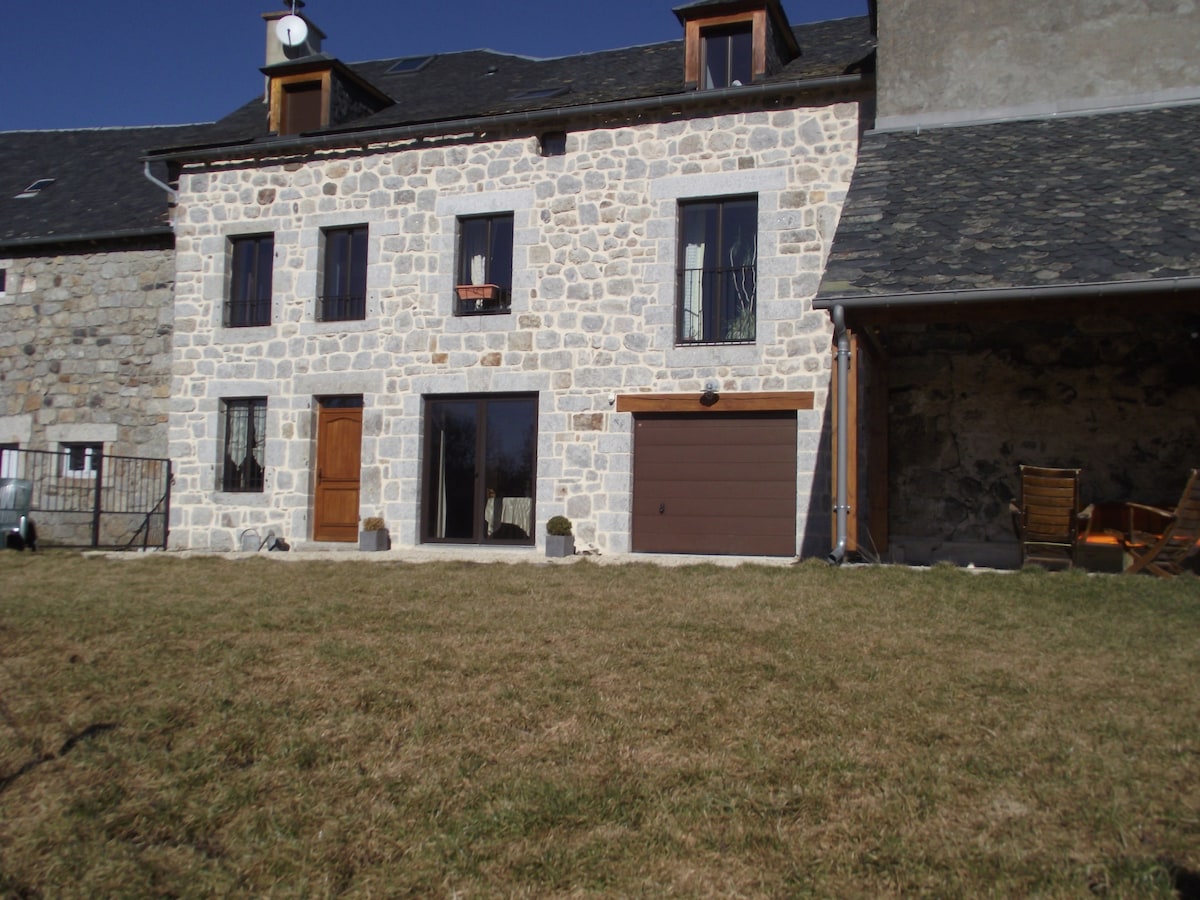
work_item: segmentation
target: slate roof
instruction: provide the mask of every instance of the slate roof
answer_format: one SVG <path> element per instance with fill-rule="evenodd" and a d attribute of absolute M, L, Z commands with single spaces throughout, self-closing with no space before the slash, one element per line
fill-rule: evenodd
<path fill-rule="evenodd" d="M 348 63 L 347 67 L 395 101 L 393 105 L 370 116 L 332 128 L 330 132 L 350 132 L 437 123 L 443 121 L 582 107 L 592 104 L 696 94 L 684 88 L 684 40 L 680 40 L 553 58 L 534 58 L 483 49 L 438 54 L 416 72 L 389 74 L 387 70 L 403 57 Z M 857 71 L 876 46 L 867 16 L 795 26 L 802 55 L 765 81 L 769 83 L 821 78 Z M 267 140 L 265 112 L 259 100 L 253 100 L 241 112 L 259 111 L 259 140 Z M 567 91 L 549 97 L 519 98 L 523 91 L 564 87 Z"/>
<path fill-rule="evenodd" d="M 818 296 L 820 304 L 863 295 L 878 297 L 938 291 L 976 291 L 1013 287 L 1044 287 L 1200 276 L 1200 105 L 896 133 L 869 133 L 863 139 L 854 176 Z"/>
<path fill-rule="evenodd" d="M 142 157 L 149 149 L 166 144 L 231 138 L 248 134 L 246 121 L 233 117 L 212 124 L 183 126 L 0 132 L 0 253 L 12 254 L 34 242 L 49 243 L 87 239 L 132 237 L 170 233 L 166 192 L 144 178 Z M 52 177 L 55 182 L 32 198 L 16 198 L 35 181 Z M 156 176 L 163 179 L 166 169 L 161 167 Z"/>
<path fill-rule="evenodd" d="M 201 125 L 59 131 L 0 132 L 0 253 L 12 253 L 34 241 L 45 242 L 168 233 L 166 193 L 144 177 L 142 158 L 155 151 L 278 140 L 267 133 L 267 109 L 259 96 L 218 122 Z M 395 100 L 394 106 L 336 129 L 350 132 L 549 109 L 566 109 L 596 103 L 683 95 L 684 44 L 682 40 L 548 59 L 537 59 L 481 49 L 437 55 L 416 73 L 387 74 L 398 58 L 347 64 L 352 71 Z M 867 16 L 795 27 L 802 55 L 770 80 L 783 81 L 841 75 L 869 55 L 875 46 Z M 35 198 L 15 199 L 15 195 L 39 178 L 55 178 L 54 183 Z M 519 92 L 547 88 L 567 88 L 556 96 L 520 99 Z M 165 177 L 165 166 L 156 162 L 159 178 Z"/>

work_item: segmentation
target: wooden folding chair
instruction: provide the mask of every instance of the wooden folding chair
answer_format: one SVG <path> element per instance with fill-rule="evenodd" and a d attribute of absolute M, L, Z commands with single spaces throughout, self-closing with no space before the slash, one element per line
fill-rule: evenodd
<path fill-rule="evenodd" d="M 1021 545 L 1022 565 L 1034 564 L 1047 566 L 1071 568 L 1074 563 L 1074 551 L 1080 532 L 1086 529 L 1087 520 L 1091 513 L 1091 506 L 1081 511 L 1079 507 L 1080 469 L 1051 468 L 1020 465 L 1020 498 L 1010 505 L 1015 530 Z"/>
<path fill-rule="evenodd" d="M 1125 551 L 1133 559 L 1131 564 L 1125 571 L 1126 575 L 1146 571 L 1164 578 L 1179 575 L 1184 571 L 1184 563 L 1200 550 L 1200 470 L 1192 469 L 1180 500 L 1172 511 L 1135 503 L 1128 503 L 1130 526 L 1129 533 L 1123 543 Z M 1165 524 L 1161 535 L 1133 529 L 1134 513 L 1139 511 L 1159 516 Z"/>

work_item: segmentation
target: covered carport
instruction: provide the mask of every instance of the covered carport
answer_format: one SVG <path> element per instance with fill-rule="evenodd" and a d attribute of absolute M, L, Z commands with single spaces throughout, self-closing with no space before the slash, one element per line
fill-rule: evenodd
<path fill-rule="evenodd" d="M 984 565 L 1016 565 L 1019 558 L 1008 509 L 1021 463 L 1082 468 L 1083 503 L 1168 502 L 1177 497 L 1189 469 L 1200 464 L 1200 173 L 1195 137 L 1200 131 L 1200 107 L 1191 106 L 895 133 L 868 133 L 815 307 L 830 311 L 835 327 L 833 454 L 835 511 L 834 558 L 852 555 L 920 563 L 943 560 Z"/>

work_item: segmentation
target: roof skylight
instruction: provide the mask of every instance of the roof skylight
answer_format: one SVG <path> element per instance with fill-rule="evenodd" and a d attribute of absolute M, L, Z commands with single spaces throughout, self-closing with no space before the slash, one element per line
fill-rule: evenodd
<path fill-rule="evenodd" d="M 14 196 L 17 199 L 22 199 L 35 197 L 42 191 L 56 181 L 54 178 L 42 178 L 36 180 L 23 191 Z"/>
<path fill-rule="evenodd" d="M 569 92 L 569 86 L 561 86 L 538 88 L 516 92 L 509 99 L 516 100 L 525 100 L 546 99 L 563 95 Z"/>
<path fill-rule="evenodd" d="M 416 72 L 423 68 L 434 58 L 433 55 L 425 55 L 402 58 L 396 61 L 392 66 L 387 69 L 385 74 L 406 74 Z"/>

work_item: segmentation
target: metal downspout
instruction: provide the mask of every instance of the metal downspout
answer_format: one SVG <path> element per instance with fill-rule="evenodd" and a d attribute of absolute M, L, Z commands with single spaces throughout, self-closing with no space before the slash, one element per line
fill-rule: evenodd
<path fill-rule="evenodd" d="M 151 161 L 146 160 L 144 166 L 143 173 L 145 178 L 155 185 L 168 193 L 171 202 L 176 202 L 178 198 L 178 192 L 168 184 L 159 179 L 151 173 Z"/>
<path fill-rule="evenodd" d="M 831 309 L 836 347 L 836 367 L 835 372 L 837 399 L 835 432 L 838 438 L 835 451 L 837 455 L 836 465 L 837 471 L 834 501 L 834 510 L 836 518 L 836 542 L 827 559 L 830 564 L 839 565 L 844 561 L 848 540 L 848 524 L 849 498 L 848 475 L 849 462 L 847 433 L 849 414 L 848 384 L 849 378 L 850 345 L 843 305 L 837 304 Z"/>

